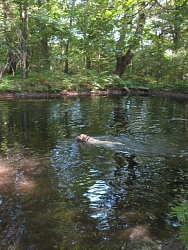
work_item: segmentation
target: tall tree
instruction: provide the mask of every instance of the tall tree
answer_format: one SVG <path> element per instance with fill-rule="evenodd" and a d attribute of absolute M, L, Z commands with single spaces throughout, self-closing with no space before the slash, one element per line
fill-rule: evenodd
<path fill-rule="evenodd" d="M 64 56 L 65 54 L 65 67 L 64 72 L 68 74 L 69 72 L 69 52 L 71 44 L 72 32 L 73 20 L 75 4 L 75 0 L 73 0 L 71 3 L 67 2 L 67 8 L 69 13 L 69 17 L 68 30 L 69 28 L 68 36 L 66 40 L 67 40 L 66 42 Z"/>
<path fill-rule="evenodd" d="M 132 17 L 132 22 L 135 22 L 135 30 L 133 34 L 133 35 L 129 41 L 128 48 L 126 54 L 125 53 L 124 55 L 122 50 L 124 41 L 127 24 L 127 22 L 131 22 L 126 20 L 131 17 L 125 13 L 123 17 L 124 20 L 121 32 L 120 33 L 120 37 L 117 43 L 117 47 L 116 52 L 117 50 L 116 57 L 116 72 L 121 78 L 124 73 L 127 67 L 131 61 L 134 55 L 136 50 L 139 46 L 141 39 L 146 18 L 145 10 L 145 6 L 146 6 L 145 2 L 141 2 L 141 3 L 138 7 L 138 11 L 137 16 L 135 21 Z M 135 13 L 130 14 L 135 16 Z M 121 46 L 120 50 L 117 48 Z"/>
<path fill-rule="evenodd" d="M 25 0 L 24 3 L 20 3 L 20 38 L 19 36 L 20 42 L 20 55 L 21 73 L 21 79 L 24 80 L 27 78 L 28 72 L 28 2 L 29 1 Z"/>
<path fill-rule="evenodd" d="M 13 4 L 8 1 L 3 1 L 1 5 L 1 13 L 3 17 L 1 20 L 2 22 L 1 28 L 1 32 L 0 33 L 2 37 L 1 38 L 1 48 L 4 48 L 4 52 L 6 52 L 6 60 L 5 57 L 3 59 L 3 51 L 1 51 L 1 60 L 4 60 L 4 62 L 1 61 L 1 75 L 2 77 L 3 72 L 7 69 L 8 74 L 10 74 L 14 75 L 16 71 L 17 65 L 19 61 L 19 55 L 16 50 L 14 46 L 15 41 L 17 37 L 16 35 L 15 28 L 15 20 L 14 22 L 15 16 L 13 10 Z"/>

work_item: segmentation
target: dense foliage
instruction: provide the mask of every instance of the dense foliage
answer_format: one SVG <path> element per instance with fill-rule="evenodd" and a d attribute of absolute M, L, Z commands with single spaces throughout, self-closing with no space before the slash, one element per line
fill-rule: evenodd
<path fill-rule="evenodd" d="M 0 4 L 0 50 L 1 54 L 0 65 L 1 90 L 14 89 L 18 90 L 26 88 L 31 91 L 38 90 L 37 83 L 44 90 L 75 89 L 79 90 L 86 87 L 90 89 L 103 89 L 113 85 L 117 88 L 120 81 L 120 87 L 128 86 L 130 82 L 135 84 L 139 82 L 152 84 L 173 86 L 177 89 L 187 90 L 188 64 L 187 58 L 188 54 L 188 4 L 186 0 L 152 0 L 148 1 L 140 0 L 108 0 L 83 1 L 73 0 L 40 0 L 36 1 L 30 0 L 2 0 Z M 25 82 L 24 86 L 17 85 L 20 79 Z M 124 79 L 118 81 L 116 75 Z"/>

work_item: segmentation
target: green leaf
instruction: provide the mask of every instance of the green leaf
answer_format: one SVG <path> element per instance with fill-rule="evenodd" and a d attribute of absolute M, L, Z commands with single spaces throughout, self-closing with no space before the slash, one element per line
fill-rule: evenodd
<path fill-rule="evenodd" d="M 183 205 L 172 208 L 172 210 L 171 214 L 177 216 L 178 220 L 179 221 L 183 223 L 187 223 L 188 221 L 188 216 L 187 218 L 188 212 L 188 203 L 187 203 L 183 204 Z"/>
<path fill-rule="evenodd" d="M 105 17 L 107 17 L 111 16 L 113 12 L 108 10 L 106 10 L 104 14 Z"/>
<path fill-rule="evenodd" d="M 127 6 L 131 6 L 137 1 L 133 0 L 128 0 L 127 5 Z"/>
<path fill-rule="evenodd" d="M 185 248 L 188 246 L 188 224 L 187 224 L 183 226 L 182 226 L 180 230 L 180 234 L 178 238 L 181 239 Z"/>

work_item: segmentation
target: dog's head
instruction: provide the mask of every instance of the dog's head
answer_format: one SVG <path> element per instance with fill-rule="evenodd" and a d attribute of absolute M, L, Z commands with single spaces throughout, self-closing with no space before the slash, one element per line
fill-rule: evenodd
<path fill-rule="evenodd" d="M 82 142 L 88 141 L 89 137 L 88 135 L 84 134 L 79 134 L 81 135 L 77 136 L 77 140 L 80 141 L 84 141 Z"/>

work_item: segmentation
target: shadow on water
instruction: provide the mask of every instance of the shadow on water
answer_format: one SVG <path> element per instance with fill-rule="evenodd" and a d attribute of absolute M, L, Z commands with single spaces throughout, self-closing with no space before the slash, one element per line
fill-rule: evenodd
<path fill-rule="evenodd" d="M 34 100 L 0 101 L 0 204 L 0 249 L 5 250 L 11 249 L 28 250 L 42 249 L 46 250 L 59 249 L 161 249 L 161 240 L 177 235 L 178 224 L 169 217 L 169 212 L 172 205 L 187 198 L 188 181 L 187 160 L 188 153 L 186 124 L 182 122 L 171 123 L 167 120 L 176 117 L 184 118 L 186 102 L 162 98 L 125 97 L 117 98 L 95 97 L 71 98 L 60 100 Z M 81 133 L 85 133 L 98 139 L 124 143 L 124 145 L 94 145 L 86 143 L 79 143 L 74 139 Z"/>

